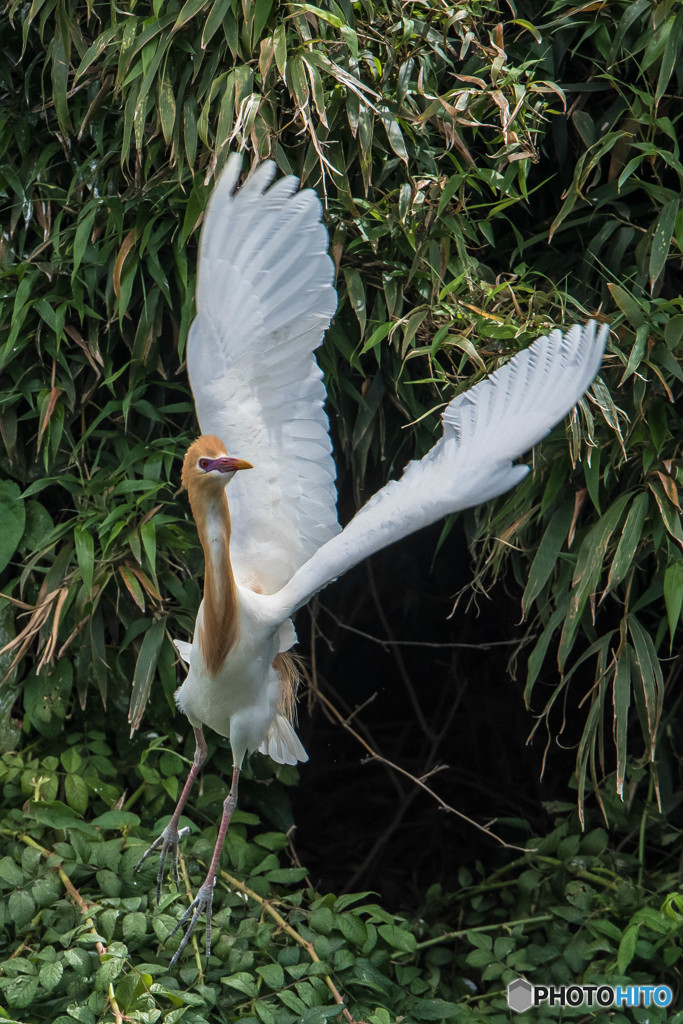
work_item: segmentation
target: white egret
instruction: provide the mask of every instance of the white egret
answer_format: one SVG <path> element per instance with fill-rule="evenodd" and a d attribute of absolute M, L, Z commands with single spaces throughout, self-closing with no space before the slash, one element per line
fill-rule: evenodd
<path fill-rule="evenodd" d="M 196 315 L 188 339 L 187 366 L 202 435 L 190 446 L 181 471 L 205 556 L 204 592 L 192 643 L 175 642 L 190 669 L 175 698 L 194 729 L 197 753 L 171 821 L 140 862 L 160 846 L 157 900 L 169 851 L 176 879 L 180 815 L 207 753 L 202 728 L 206 724 L 231 742 L 234 769 L 213 855 L 205 881 L 177 926 L 190 922 L 172 962 L 177 959 L 205 911 L 208 959 L 213 892 L 222 848 L 237 798 L 240 769 L 246 752 L 260 750 L 282 764 L 304 762 L 308 757 L 291 724 L 297 671 L 287 653 L 297 641 L 291 616 L 322 588 L 374 552 L 443 517 L 501 495 L 524 477 L 530 467 L 513 464 L 573 408 L 598 372 L 608 329 L 592 323 L 542 337 L 470 390 L 456 397 L 443 412 L 443 434 L 424 458 L 409 463 L 400 479 L 389 483 L 370 499 L 342 531 L 337 521 L 335 479 L 322 376 L 314 356 L 338 304 L 321 205 L 313 190 L 299 190 L 296 177 L 283 177 L 271 186 L 275 165 L 264 162 L 236 192 L 242 158 L 231 156 L 209 202 L 200 239 Z"/>

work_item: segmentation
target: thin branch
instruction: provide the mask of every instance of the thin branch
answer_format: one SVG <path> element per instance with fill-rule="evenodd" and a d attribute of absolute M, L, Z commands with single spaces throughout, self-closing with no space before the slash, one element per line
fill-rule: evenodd
<path fill-rule="evenodd" d="M 511 849 L 526 853 L 530 852 L 527 848 L 508 843 L 496 834 L 488 827 L 477 822 L 445 801 L 429 787 L 425 783 L 423 778 L 419 778 L 400 766 L 379 754 L 373 749 L 357 731 L 350 726 L 344 717 L 326 696 L 319 691 L 320 698 L 336 719 L 368 752 L 370 756 L 369 760 L 374 760 L 406 778 L 429 794 L 437 803 L 442 810 L 453 814 L 507 849 Z"/>
<path fill-rule="evenodd" d="M 344 622 L 321 602 L 319 606 L 328 615 L 339 628 L 352 633 L 379 645 L 388 651 L 393 647 L 409 647 L 433 649 L 471 649 L 484 651 L 499 647 L 513 646 L 519 643 L 519 639 L 475 643 L 461 642 L 435 642 L 412 640 L 399 640 L 392 637 L 382 638 L 358 629 Z"/>

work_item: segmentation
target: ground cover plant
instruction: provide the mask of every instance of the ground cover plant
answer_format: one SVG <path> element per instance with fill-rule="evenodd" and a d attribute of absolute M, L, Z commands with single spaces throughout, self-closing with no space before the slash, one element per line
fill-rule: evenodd
<path fill-rule="evenodd" d="M 681 10 L 674 1 L 571 3 L 279 3 L 221 0 L 111 5 L 66 0 L 4 5 L 0 57 L 0 387 L 2 685 L 0 723 L 4 761 L 5 1015 L 19 1019 L 202 1019 L 317 1020 L 339 1010 L 325 977 L 347 990 L 358 1019 L 496 1019 L 508 973 L 552 968 L 558 977 L 665 977 L 678 986 L 676 858 L 680 852 L 680 618 L 683 596 L 680 511 L 681 269 Z M 462 662 L 392 649 L 400 711 L 357 726 L 367 745 L 421 777 L 445 761 L 475 765 L 463 804 L 458 769 L 428 782 L 447 804 L 483 820 L 512 811 L 496 831 L 516 846 L 552 834 L 547 855 L 468 851 L 486 862 L 475 885 L 460 878 L 462 825 L 444 825 L 446 888 L 480 886 L 469 905 L 436 890 L 406 817 L 413 798 L 397 784 L 376 811 L 363 774 L 324 784 L 378 820 L 375 847 L 421 869 L 404 917 L 366 897 L 354 904 L 323 895 L 278 853 L 293 822 L 288 778 L 255 766 L 248 809 L 228 851 L 235 877 L 260 897 L 282 899 L 300 940 L 313 941 L 320 964 L 257 901 L 225 888 L 220 905 L 226 929 L 205 980 L 194 962 L 176 984 L 160 971 L 173 949 L 156 949 L 178 901 L 153 916 L 145 885 L 129 873 L 136 849 L 175 796 L 181 750 L 171 696 L 178 682 L 170 636 L 188 637 L 200 597 L 201 555 L 178 482 L 179 458 L 195 429 L 182 361 L 193 305 L 196 240 L 212 179 L 233 148 L 298 174 L 325 202 L 341 306 L 320 357 L 330 396 L 343 515 L 432 442 L 441 405 L 551 324 L 597 315 L 613 325 L 604 372 L 577 415 L 536 450 L 533 473 L 514 493 L 438 530 L 418 553 L 443 579 L 442 621 L 458 588 L 460 615 L 473 600 L 497 610 L 504 658 L 477 652 L 477 678 L 492 684 L 517 644 L 515 701 L 532 707 L 556 781 L 555 808 L 540 813 L 533 792 L 519 811 L 514 784 L 481 814 L 482 764 L 516 760 L 533 719 L 506 731 L 507 704 L 461 678 Z M 312 620 L 314 689 L 344 714 L 351 652 L 323 606 Z M 435 610 L 407 581 L 420 575 L 408 548 L 378 563 L 421 637 L 431 633 Z M 391 639 L 388 615 L 355 576 L 326 606 L 347 625 Z M 226 755 L 219 746 L 207 773 L 202 835 L 187 845 L 189 866 L 207 850 Z M 454 729 L 465 714 L 478 725 L 453 758 Z M 455 574 L 449 558 L 467 543 L 472 563 Z M 437 640 L 462 641 L 456 619 Z M 535 921 L 497 931 L 500 917 Z M 564 785 L 572 769 L 575 813 Z M 322 860 L 337 843 L 320 838 Z"/>

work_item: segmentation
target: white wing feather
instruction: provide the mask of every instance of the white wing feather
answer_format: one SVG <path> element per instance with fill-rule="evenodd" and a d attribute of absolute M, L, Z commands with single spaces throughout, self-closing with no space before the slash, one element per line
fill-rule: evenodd
<path fill-rule="evenodd" d="M 231 556 L 237 581 L 270 594 L 280 588 L 319 547 L 337 533 L 335 471 L 324 403 L 326 395 L 321 372 L 313 356 L 336 309 L 337 299 L 333 286 L 334 266 L 328 254 L 328 235 L 321 221 L 321 204 L 312 190 L 298 191 L 298 179 L 285 176 L 269 188 L 276 167 L 264 162 L 235 194 L 242 158 L 232 155 L 211 196 L 200 241 L 196 315 L 188 340 L 188 371 L 202 433 L 220 436 L 229 453 L 249 460 L 255 468 L 235 475 L 229 493 L 232 527 Z"/>
<path fill-rule="evenodd" d="M 321 547 L 278 594 L 269 599 L 275 617 L 290 615 L 327 584 L 371 554 L 450 513 L 478 505 L 507 491 L 528 473 L 529 467 L 512 463 L 539 441 L 571 410 L 589 386 L 599 368 L 609 328 L 590 322 L 584 327 L 574 326 L 564 335 L 558 329 L 536 341 L 485 380 L 453 400 L 443 413 L 443 435 L 422 460 L 409 463 L 401 479 L 389 483 L 368 501 L 340 534 Z"/>

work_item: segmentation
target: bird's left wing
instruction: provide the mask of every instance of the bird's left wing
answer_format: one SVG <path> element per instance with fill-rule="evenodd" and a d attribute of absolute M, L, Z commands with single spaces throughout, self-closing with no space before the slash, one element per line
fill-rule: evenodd
<path fill-rule="evenodd" d="M 575 326 L 564 335 L 558 330 L 538 340 L 476 386 L 455 398 L 443 412 L 443 436 L 421 460 L 409 463 L 401 479 L 388 483 L 363 506 L 343 531 L 318 550 L 283 589 L 267 600 L 275 621 L 292 614 L 322 588 L 369 555 L 451 513 L 472 507 L 506 492 L 527 474 L 530 468 L 512 461 L 531 449 L 575 406 L 598 371 L 609 328 L 590 322 L 584 327 Z"/>
<path fill-rule="evenodd" d="M 249 460 L 255 468 L 236 475 L 230 484 L 229 499 L 232 526 L 231 557 L 237 582 L 270 593 L 280 588 L 319 547 L 337 533 L 335 473 L 324 403 L 326 395 L 321 372 L 313 356 L 335 311 L 338 297 L 333 286 L 334 266 L 328 254 L 328 235 L 321 221 L 322 206 L 312 190 L 298 190 L 298 178 L 285 176 L 269 187 L 276 165 L 264 162 L 236 192 L 242 157 L 231 155 L 208 204 L 200 241 L 196 317 L 190 329 L 187 359 L 188 371 L 202 433 L 218 435 L 230 454 Z"/>

